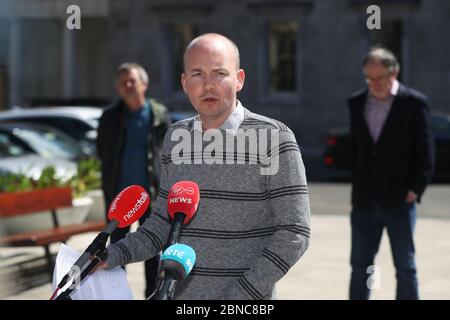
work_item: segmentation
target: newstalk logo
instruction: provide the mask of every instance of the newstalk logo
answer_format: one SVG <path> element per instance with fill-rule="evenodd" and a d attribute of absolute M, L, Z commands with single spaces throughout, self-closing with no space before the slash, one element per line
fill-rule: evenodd
<path fill-rule="evenodd" d="M 140 208 L 146 201 L 149 196 L 146 192 L 142 192 L 141 195 L 141 196 L 136 202 L 133 208 L 126 213 L 123 217 L 124 220 L 127 221 L 133 217 L 133 216 Z"/>
<path fill-rule="evenodd" d="M 110 208 L 110 212 L 114 212 L 116 210 L 118 201 L 119 201 L 125 191 L 129 188 L 131 187 L 127 187 L 127 188 L 123 190 L 116 196 L 111 204 Z"/>

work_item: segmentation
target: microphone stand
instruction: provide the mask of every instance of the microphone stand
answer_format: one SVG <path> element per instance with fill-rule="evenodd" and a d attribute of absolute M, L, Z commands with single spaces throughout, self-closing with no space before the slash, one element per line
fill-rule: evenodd
<path fill-rule="evenodd" d="M 175 293 L 176 286 L 178 283 L 177 279 L 175 277 L 172 273 L 167 273 L 167 275 L 163 281 L 162 279 L 162 283 L 159 288 L 155 300 L 172 300 Z"/>
<path fill-rule="evenodd" d="M 62 279 L 58 285 L 58 289 L 62 289 L 67 283 L 70 279 L 75 273 L 74 267 L 78 267 L 80 269 L 87 263 L 92 256 L 94 256 L 99 252 L 104 249 L 109 236 L 111 232 L 109 233 L 104 231 L 99 233 L 93 241 L 84 252 L 73 265 L 69 271 Z"/>
<path fill-rule="evenodd" d="M 169 235 L 166 245 L 163 250 L 163 251 L 169 247 L 170 246 L 178 242 L 179 238 L 179 237 L 183 223 L 186 216 L 182 213 L 176 213 L 174 216 L 173 221 Z"/>
<path fill-rule="evenodd" d="M 170 273 L 167 274 L 167 277 L 163 276 L 164 269 L 161 271 L 158 278 L 160 279 L 159 284 L 156 290 L 155 300 L 171 300 L 175 292 L 177 281 L 175 277 Z M 169 235 L 168 239 L 164 248 L 163 247 L 163 251 L 172 245 L 178 242 L 179 237 L 183 223 L 185 218 L 185 214 L 181 213 L 176 213 L 174 216 L 173 221 Z"/>
<path fill-rule="evenodd" d="M 96 256 L 83 271 L 80 276 L 79 284 L 80 282 L 80 285 L 83 281 L 91 272 L 101 261 L 105 260 L 106 256 L 106 250 L 104 246 Z M 71 300 L 70 295 L 76 287 L 77 286 L 73 286 L 76 282 L 77 279 L 75 278 L 72 283 L 72 286 L 71 286 L 59 295 L 57 296 L 55 300 Z"/>

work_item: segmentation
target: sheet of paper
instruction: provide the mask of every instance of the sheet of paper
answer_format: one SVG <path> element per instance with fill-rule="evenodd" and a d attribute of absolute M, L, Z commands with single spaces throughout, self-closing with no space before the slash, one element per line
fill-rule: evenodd
<path fill-rule="evenodd" d="M 100 270 L 88 276 L 73 291 L 70 296 L 72 300 L 132 300 L 133 296 L 127 280 L 126 273 L 121 267 L 118 267 L 108 271 Z M 62 243 L 56 259 L 52 285 L 53 291 L 56 289 L 57 285 L 79 257 L 80 253 Z"/>

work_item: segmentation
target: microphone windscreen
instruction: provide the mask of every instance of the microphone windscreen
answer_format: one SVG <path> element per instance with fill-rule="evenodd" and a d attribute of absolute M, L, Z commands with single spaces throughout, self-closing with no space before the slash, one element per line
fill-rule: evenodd
<path fill-rule="evenodd" d="M 181 213 L 185 215 L 185 219 L 183 223 L 185 224 L 189 222 L 195 214 L 197 210 L 199 204 L 200 196 L 199 186 L 195 182 L 189 181 L 179 181 L 173 185 L 169 192 L 168 199 L 168 210 L 169 216 L 173 219 L 176 213 Z"/>
<path fill-rule="evenodd" d="M 192 271 L 196 261 L 196 255 L 194 250 L 190 246 L 183 244 L 179 244 L 177 243 L 167 248 L 163 253 L 161 257 L 161 264 L 166 270 L 168 269 L 177 275 L 177 279 L 182 280 L 180 279 L 186 278 L 188 274 Z"/>
<path fill-rule="evenodd" d="M 143 187 L 136 185 L 131 185 L 120 192 L 115 198 L 112 202 L 109 208 L 108 213 L 108 217 L 110 221 L 117 220 L 119 223 L 118 227 L 121 228 L 127 227 L 139 219 L 147 210 L 149 206 L 150 202 L 150 197 Z"/>

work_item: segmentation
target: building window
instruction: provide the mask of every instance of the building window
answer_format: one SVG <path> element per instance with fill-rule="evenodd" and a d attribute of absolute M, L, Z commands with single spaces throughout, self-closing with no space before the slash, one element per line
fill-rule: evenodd
<path fill-rule="evenodd" d="M 270 22 L 268 25 L 268 50 L 269 74 L 269 90 L 272 92 L 289 92 L 296 91 L 297 85 L 297 42 L 298 24 L 295 22 Z"/>
<path fill-rule="evenodd" d="M 381 29 L 377 30 L 377 29 L 370 31 L 370 45 L 375 46 L 380 45 L 387 48 L 392 51 L 398 60 L 400 64 L 400 71 L 399 78 L 401 81 L 402 69 L 402 62 L 403 50 L 402 46 L 403 34 L 403 25 L 401 20 L 390 20 L 382 22 Z"/>
<path fill-rule="evenodd" d="M 174 62 L 173 77 L 174 80 L 173 85 L 176 90 L 181 90 L 180 77 L 183 70 L 183 57 L 184 51 L 187 46 L 198 34 L 198 29 L 195 25 L 188 23 L 181 23 L 177 24 L 173 24 L 171 27 L 172 41 L 172 61 Z"/>

